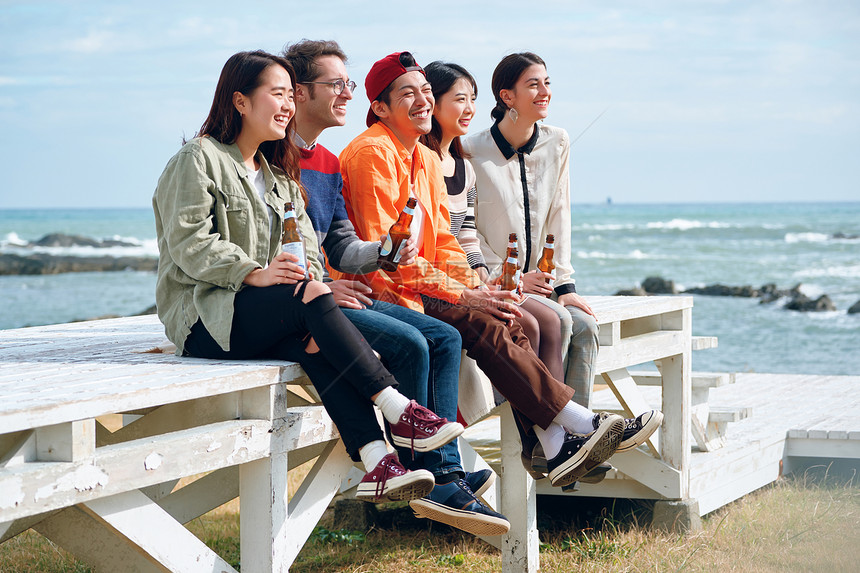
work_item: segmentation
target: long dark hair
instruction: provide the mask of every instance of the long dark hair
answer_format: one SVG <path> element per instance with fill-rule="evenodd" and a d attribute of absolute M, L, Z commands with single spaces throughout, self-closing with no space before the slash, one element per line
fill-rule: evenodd
<path fill-rule="evenodd" d="M 495 107 L 490 111 L 491 117 L 497 122 L 502 120 L 509 107 L 502 101 L 500 94 L 501 90 L 513 88 L 525 70 L 529 67 L 536 64 L 546 67 L 545 62 L 538 56 L 531 52 L 521 52 L 505 56 L 496 67 L 493 73 L 491 84 L 493 93 L 496 103 Z"/>
<path fill-rule="evenodd" d="M 424 68 L 427 79 L 431 85 L 434 99 L 438 101 L 441 97 L 449 91 L 458 80 L 465 79 L 470 83 L 477 97 L 477 85 L 473 76 L 462 66 L 452 63 L 446 63 L 439 61 L 434 61 Z M 437 153 L 441 157 L 441 151 L 442 129 L 436 118 L 432 117 L 432 125 L 431 130 L 427 135 L 422 135 L 420 139 L 422 143 Z M 458 136 L 451 141 L 450 151 L 452 156 L 462 158 L 466 156 Z"/>
<path fill-rule="evenodd" d="M 208 136 L 224 144 L 230 144 L 235 141 L 242 128 L 242 120 L 240 114 L 233 104 L 233 94 L 237 91 L 248 96 L 260 85 L 263 72 L 272 65 L 279 65 L 287 71 L 295 89 L 296 77 L 293 68 L 286 59 L 261 50 L 236 53 L 227 60 L 221 72 L 209 114 L 196 136 Z M 288 122 L 285 139 L 263 142 L 258 148 L 269 163 L 283 171 L 301 187 L 299 162 L 300 152 L 292 140 L 295 116 Z"/>

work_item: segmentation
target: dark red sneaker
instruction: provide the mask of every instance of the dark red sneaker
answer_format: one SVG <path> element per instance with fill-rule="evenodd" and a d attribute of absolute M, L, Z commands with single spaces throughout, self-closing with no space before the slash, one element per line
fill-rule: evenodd
<path fill-rule="evenodd" d="M 400 463 L 396 453 L 388 453 L 372 471 L 366 474 L 357 487 L 356 498 L 377 503 L 396 501 L 405 501 L 419 499 L 429 494 L 435 486 L 434 476 L 427 470 L 408 471 Z"/>
<path fill-rule="evenodd" d="M 412 400 L 401 415 L 397 425 L 391 425 L 392 442 L 398 447 L 409 448 L 415 451 L 422 452 L 432 451 L 444 445 L 458 437 L 464 431 L 464 427 L 457 422 L 449 422 L 445 417 L 440 417 L 430 410 Z"/>

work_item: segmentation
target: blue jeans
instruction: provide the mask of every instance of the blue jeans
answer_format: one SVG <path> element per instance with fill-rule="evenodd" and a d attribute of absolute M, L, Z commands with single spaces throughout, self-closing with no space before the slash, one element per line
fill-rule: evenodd
<path fill-rule="evenodd" d="M 376 301 L 363 310 L 341 308 L 345 315 L 358 329 L 372 348 L 380 354 L 383 363 L 399 383 L 398 391 L 450 421 L 455 421 L 457 416 L 458 385 L 461 350 L 461 336 L 455 328 L 443 322 L 402 306 L 382 301 Z M 437 476 L 463 471 L 456 439 L 438 449 L 427 453 L 414 452 L 414 461 L 409 448 L 398 448 L 398 456 L 407 469 L 427 469 Z"/>

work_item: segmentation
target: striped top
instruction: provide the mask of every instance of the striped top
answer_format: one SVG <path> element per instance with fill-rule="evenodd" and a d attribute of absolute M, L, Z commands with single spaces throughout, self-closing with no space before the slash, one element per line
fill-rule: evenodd
<path fill-rule="evenodd" d="M 451 224 L 451 232 L 457 239 L 467 256 L 467 260 L 471 268 L 487 267 L 482 254 L 475 224 L 474 207 L 476 199 L 476 178 L 474 170 L 470 163 L 459 157 L 455 157 L 455 171 L 451 177 L 445 177 L 445 181 L 448 195 Z"/>

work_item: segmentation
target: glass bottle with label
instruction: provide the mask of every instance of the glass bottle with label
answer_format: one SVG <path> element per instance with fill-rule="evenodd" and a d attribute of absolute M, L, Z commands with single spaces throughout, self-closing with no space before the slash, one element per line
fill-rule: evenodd
<path fill-rule="evenodd" d="M 548 233 L 541 257 L 537 264 L 538 269 L 544 272 L 552 275 L 552 280 L 556 279 L 555 278 L 554 249 L 554 235 Z M 551 279 L 546 279 L 547 284 L 550 284 Z"/>
<path fill-rule="evenodd" d="M 415 197 L 410 197 L 405 207 L 394 224 L 390 228 L 381 246 L 379 256 L 377 262 L 379 268 L 388 272 L 396 271 L 399 265 L 401 258 L 401 252 L 407 240 L 411 235 L 410 229 L 417 201 Z"/>
<path fill-rule="evenodd" d="M 285 203 L 285 214 L 283 224 L 282 247 L 282 251 L 297 256 L 296 264 L 301 268 L 307 278 L 307 264 L 302 237 L 297 225 L 297 221 L 294 207 L 292 202 Z"/>

